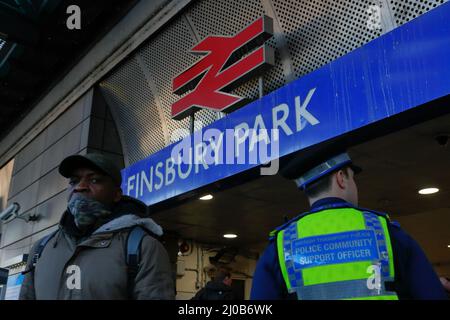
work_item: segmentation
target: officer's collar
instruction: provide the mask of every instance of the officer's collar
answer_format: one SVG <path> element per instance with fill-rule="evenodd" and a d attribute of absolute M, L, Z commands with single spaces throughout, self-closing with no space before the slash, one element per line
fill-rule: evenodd
<path fill-rule="evenodd" d="M 334 197 L 326 197 L 328 198 L 323 198 L 318 200 L 312 204 L 310 210 L 313 211 L 318 208 L 321 207 L 329 205 L 337 206 L 342 204 L 343 207 L 354 207 L 352 204 L 340 198 Z"/>
<path fill-rule="evenodd" d="M 273 239 L 277 233 L 285 228 L 293 222 L 296 221 L 305 216 L 313 213 L 319 211 L 332 208 L 346 208 L 344 207 L 355 208 L 352 204 L 340 198 L 334 197 L 329 197 L 318 200 L 312 204 L 310 210 L 304 213 L 297 216 L 270 232 L 269 239 Z"/>

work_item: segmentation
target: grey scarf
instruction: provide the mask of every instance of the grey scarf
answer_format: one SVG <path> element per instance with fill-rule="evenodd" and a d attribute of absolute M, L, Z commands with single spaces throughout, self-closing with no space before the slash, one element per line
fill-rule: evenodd
<path fill-rule="evenodd" d="M 68 204 L 68 208 L 69 212 L 73 215 L 75 223 L 78 229 L 83 232 L 94 226 L 99 226 L 106 222 L 111 214 L 111 209 L 109 206 L 105 205 L 100 202 L 90 198 L 78 193 L 72 194 L 72 196 Z"/>

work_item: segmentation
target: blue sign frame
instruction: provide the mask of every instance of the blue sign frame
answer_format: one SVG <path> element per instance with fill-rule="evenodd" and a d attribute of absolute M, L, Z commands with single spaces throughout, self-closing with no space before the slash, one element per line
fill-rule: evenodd
<path fill-rule="evenodd" d="M 122 170 L 124 194 L 134 197 L 150 205 L 163 201 L 255 167 L 271 159 L 284 156 L 414 108 L 450 94 L 450 2 L 442 5 L 320 68 L 255 101 L 196 132 L 179 143 L 175 143 Z M 208 165 L 201 161 L 196 163 L 176 163 L 177 154 L 186 156 L 193 161 L 198 154 L 200 161 L 211 151 L 217 161 Z M 264 161 L 260 158 L 250 162 L 253 151 L 260 148 L 262 142 L 270 151 Z M 268 135 L 250 134 L 252 128 L 259 132 L 263 129 L 270 130 Z M 276 129 L 278 135 L 272 135 L 271 129 Z"/>

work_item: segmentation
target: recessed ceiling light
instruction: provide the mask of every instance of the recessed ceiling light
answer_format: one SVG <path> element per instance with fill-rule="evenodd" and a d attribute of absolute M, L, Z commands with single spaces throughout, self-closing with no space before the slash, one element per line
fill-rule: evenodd
<path fill-rule="evenodd" d="M 448 248 L 450 248 L 450 245 L 448 245 Z"/>
<path fill-rule="evenodd" d="M 425 195 L 437 193 L 440 190 L 437 188 L 425 188 L 420 190 L 419 189 L 419 194 Z"/>
<path fill-rule="evenodd" d="M 226 238 L 230 239 L 237 238 L 237 235 L 235 234 L 224 234 L 223 237 Z"/>
<path fill-rule="evenodd" d="M 198 199 L 202 200 L 209 200 L 213 199 L 213 196 L 210 194 L 203 196 Z"/>

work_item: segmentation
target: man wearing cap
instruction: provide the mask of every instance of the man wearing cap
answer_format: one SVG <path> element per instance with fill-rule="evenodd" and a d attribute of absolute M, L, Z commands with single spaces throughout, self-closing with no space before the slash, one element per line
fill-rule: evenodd
<path fill-rule="evenodd" d="M 60 174 L 69 179 L 67 208 L 62 215 L 58 228 L 55 232 L 36 242 L 31 250 L 19 299 L 67 299 L 71 300 L 88 299 L 173 299 L 175 290 L 169 258 L 166 250 L 157 239 L 162 235 L 162 228 L 147 216 L 147 208 L 145 204 L 130 197 L 122 196 L 120 171 L 106 155 L 93 154 L 69 156 L 62 161 L 59 167 Z M 129 236 L 136 227 L 142 231 L 137 254 L 139 261 L 134 269 L 130 267 L 128 248 Z"/>
<path fill-rule="evenodd" d="M 297 299 L 301 300 L 376 299 L 392 300 L 403 299 L 446 299 L 445 293 L 433 269 L 419 245 L 385 214 L 358 207 L 358 192 L 354 177 L 361 169 L 353 164 L 348 154 L 324 150 L 294 158 L 280 172 L 285 177 L 295 181 L 297 185 L 306 195 L 311 207 L 309 212 L 303 213 L 271 232 L 269 244 L 258 262 L 254 275 L 251 299 L 259 300 L 272 299 Z"/>

